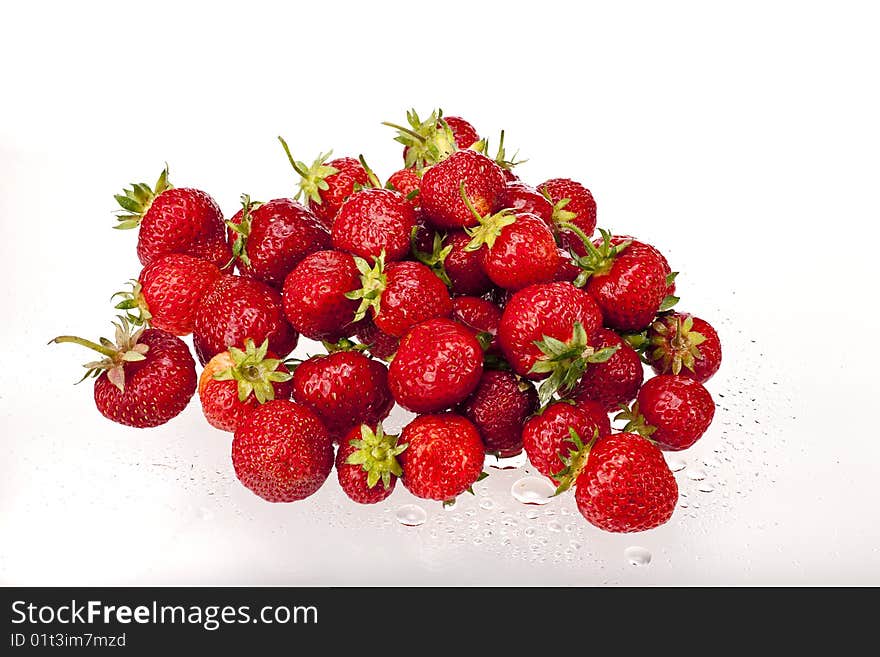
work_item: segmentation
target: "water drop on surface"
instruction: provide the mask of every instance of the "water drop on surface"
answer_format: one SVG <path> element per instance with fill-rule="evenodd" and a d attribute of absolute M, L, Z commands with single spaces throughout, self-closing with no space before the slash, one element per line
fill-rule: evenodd
<path fill-rule="evenodd" d="M 702 482 L 698 487 L 698 491 L 705 493 L 710 493 L 714 491 L 714 488 L 711 483 L 707 482 Z"/>
<path fill-rule="evenodd" d="M 500 458 L 493 455 L 487 455 L 486 457 L 485 466 L 502 470 L 516 469 L 520 468 L 527 463 L 527 456 L 524 451 L 512 457 Z"/>
<path fill-rule="evenodd" d="M 511 488 L 511 495 L 518 501 L 524 504 L 534 504 L 541 505 L 549 503 L 555 493 L 555 488 L 547 479 L 531 476 L 521 478 L 514 483 Z"/>
<path fill-rule="evenodd" d="M 562 527 L 559 522 L 555 521 L 556 520 L 551 520 L 547 525 L 548 530 L 552 532 L 562 532 Z"/>
<path fill-rule="evenodd" d="M 689 479 L 696 481 L 700 481 L 706 478 L 706 474 L 703 470 L 699 469 L 689 469 L 686 474 Z"/>
<path fill-rule="evenodd" d="M 667 464 L 672 472 L 678 472 L 682 470 L 687 466 L 687 462 L 682 458 L 678 456 L 671 455 L 667 455 L 666 458 Z"/>
<path fill-rule="evenodd" d="M 405 526 L 418 526 L 424 524 L 427 519 L 427 512 L 421 507 L 414 504 L 407 504 L 400 507 L 395 514 L 398 521 Z"/>
<path fill-rule="evenodd" d="M 630 565 L 637 566 L 645 566 L 650 564 L 652 556 L 650 552 L 644 548 L 636 546 L 625 548 L 624 553 L 624 557 Z"/>
<path fill-rule="evenodd" d="M 490 510 L 494 509 L 495 505 L 494 501 L 490 498 L 485 498 L 481 500 L 479 505 L 481 509 Z"/>

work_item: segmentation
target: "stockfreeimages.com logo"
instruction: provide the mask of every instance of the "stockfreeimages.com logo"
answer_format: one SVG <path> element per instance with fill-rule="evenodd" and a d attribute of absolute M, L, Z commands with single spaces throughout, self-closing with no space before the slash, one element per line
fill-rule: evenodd
<path fill-rule="evenodd" d="M 264 606 L 254 611 L 249 605 L 238 606 L 226 605 L 165 605 L 154 601 L 147 605 L 112 605 L 94 599 L 83 603 L 72 600 L 69 604 L 55 605 L 38 605 L 24 601 L 12 602 L 12 624 L 37 624 L 88 625 L 99 623 L 108 624 L 184 624 L 198 625 L 209 631 L 218 630 L 222 625 L 251 623 L 274 624 L 318 624 L 318 609 L 314 606 Z"/>

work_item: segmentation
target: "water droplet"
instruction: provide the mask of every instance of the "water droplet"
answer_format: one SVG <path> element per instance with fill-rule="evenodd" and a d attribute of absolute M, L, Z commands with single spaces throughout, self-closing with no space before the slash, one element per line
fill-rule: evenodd
<path fill-rule="evenodd" d="M 502 470 L 517 469 L 523 467 L 527 462 L 527 456 L 524 451 L 512 457 L 500 458 L 493 455 L 487 455 L 485 462 L 485 466 Z"/>
<path fill-rule="evenodd" d="M 714 491 L 714 488 L 712 484 L 708 482 L 703 482 L 698 486 L 698 490 L 705 493 L 710 493 Z"/>
<path fill-rule="evenodd" d="M 580 541 L 573 539 L 569 541 L 569 545 L 573 550 L 577 550 L 582 548 L 582 544 Z"/>
<path fill-rule="evenodd" d="M 686 460 L 680 457 L 675 455 L 667 454 L 666 457 L 667 464 L 672 472 L 678 472 L 684 469 L 687 465 Z"/>
<path fill-rule="evenodd" d="M 490 498 L 485 498 L 480 501 L 479 507 L 485 510 L 491 510 L 495 508 L 495 502 Z"/>
<path fill-rule="evenodd" d="M 560 523 L 552 519 L 547 525 L 548 530 L 552 532 L 562 532 L 562 527 Z"/>
<path fill-rule="evenodd" d="M 418 526 L 424 524 L 427 519 L 427 512 L 421 507 L 414 504 L 407 504 L 400 507 L 395 514 L 398 521 L 405 526 Z"/>
<path fill-rule="evenodd" d="M 706 478 L 706 473 L 701 469 L 697 468 L 695 469 L 688 469 L 686 474 L 689 479 L 696 481 L 700 481 Z"/>
<path fill-rule="evenodd" d="M 624 549 L 624 556 L 630 565 L 637 566 L 645 566 L 650 564 L 652 556 L 650 552 L 644 548 L 636 546 L 632 546 Z"/>
<path fill-rule="evenodd" d="M 522 478 L 513 483 L 511 490 L 511 495 L 518 501 L 524 504 L 533 504 L 542 505 L 550 502 L 555 492 L 553 485 L 547 479 L 531 476 Z"/>
<path fill-rule="evenodd" d="M 525 536 L 530 537 L 534 536 L 536 532 L 536 530 L 532 527 L 528 527 L 530 528 L 525 529 L 524 534 Z"/>

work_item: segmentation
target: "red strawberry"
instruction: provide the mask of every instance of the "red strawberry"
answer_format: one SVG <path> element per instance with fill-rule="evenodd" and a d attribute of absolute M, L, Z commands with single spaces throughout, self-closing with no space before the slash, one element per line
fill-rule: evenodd
<path fill-rule="evenodd" d="M 459 117 L 444 117 L 441 110 L 436 110 L 423 122 L 414 109 L 407 112 L 408 127 L 386 122 L 382 124 L 396 129 L 399 135 L 394 139 L 404 145 L 404 159 L 406 166 L 421 169 L 439 162 L 458 150 L 467 148 L 479 140 L 479 136 L 471 124 Z"/>
<path fill-rule="evenodd" d="M 137 324 L 149 323 L 151 327 L 161 329 L 176 335 L 186 335 L 192 332 L 195 312 L 198 304 L 220 278 L 221 271 L 212 263 L 183 254 L 169 254 L 155 259 L 141 271 L 137 281 L 132 281 L 132 291 L 116 293 L 123 299 L 115 307 L 120 310 L 135 311 L 126 313 L 128 319 Z"/>
<path fill-rule="evenodd" d="M 657 249 L 651 245 L 640 241 L 630 236 L 611 236 L 611 243 L 616 246 L 625 242 L 629 242 L 628 250 L 633 254 L 637 254 L 644 257 L 656 259 L 661 265 L 666 277 L 667 286 L 666 291 L 667 298 L 675 294 L 676 287 L 675 282 L 678 272 L 673 272 L 665 256 Z M 679 300 L 676 298 L 667 300 L 667 304 Z"/>
<path fill-rule="evenodd" d="M 85 346 L 103 355 L 102 360 L 86 364 L 87 372 L 82 378 L 95 377 L 94 398 L 97 408 L 106 418 L 124 425 L 140 428 L 154 427 L 165 423 L 175 417 L 186 407 L 196 388 L 195 364 L 185 343 L 173 335 L 160 329 L 140 329 L 132 333 L 130 324 L 125 318 L 114 324 L 116 328 L 116 343 L 102 337 L 100 344 L 72 336 L 60 336 L 53 339 L 54 343 L 70 342 Z"/>
<path fill-rule="evenodd" d="M 428 267 L 420 263 L 409 261 L 389 263 L 387 267 L 382 256 L 375 259 L 375 266 L 371 268 L 365 260 L 356 257 L 355 262 L 361 273 L 362 288 L 346 295 L 351 299 L 360 299 L 361 303 L 355 316 L 355 321 L 361 321 L 370 309 L 376 326 L 385 333 L 395 337 L 401 337 L 413 326 L 428 319 L 449 316 L 452 310 L 452 303 L 446 286 Z"/>
<path fill-rule="evenodd" d="M 425 172 L 420 187 L 421 205 L 429 222 L 437 228 L 451 229 L 477 225 L 478 220 L 463 199 L 460 190 L 464 184 L 466 198 L 481 217 L 493 212 L 496 208 L 505 184 L 504 172 L 494 161 L 472 150 L 463 150 L 454 153 Z"/>
<path fill-rule="evenodd" d="M 484 372 L 477 388 L 457 409 L 477 427 L 487 452 L 494 453 L 503 458 L 513 456 L 520 453 L 523 447 L 523 425 L 527 417 L 536 411 L 538 406 L 537 393 L 532 383 L 508 371 L 488 370 Z"/>
<path fill-rule="evenodd" d="M 311 357 L 297 366 L 292 379 L 294 400 L 314 411 L 324 424 L 332 440 L 339 440 L 353 427 L 364 423 L 372 426 L 390 414 L 393 404 L 388 384 L 388 371 L 383 363 L 371 359 L 356 351 L 336 351 L 328 355 Z"/>
<path fill-rule="evenodd" d="M 310 167 L 303 162 L 294 160 L 286 141 L 278 137 L 294 170 L 301 177 L 297 199 L 307 201 L 310 209 L 327 230 L 331 229 L 335 215 L 343 203 L 357 188 L 371 186 L 372 182 L 367 171 L 358 159 L 350 157 L 337 158 L 327 161 L 333 151 L 318 156 Z"/>
<path fill-rule="evenodd" d="M 402 338 L 398 349 L 389 369 L 389 385 L 395 400 L 403 407 L 417 413 L 429 413 L 449 408 L 465 399 L 478 385 L 483 369 L 483 352 L 480 344 L 470 330 L 448 319 L 435 318 L 416 325 Z"/>
<path fill-rule="evenodd" d="M 649 380 L 643 385 L 631 410 L 622 411 L 614 418 L 628 421 L 623 431 L 639 433 L 649 438 L 664 450 L 679 451 L 692 446 L 708 429 L 714 416 L 715 404 L 710 394 L 702 384 L 690 378 L 672 375 L 659 375 Z"/>
<path fill-rule="evenodd" d="M 535 189 L 519 181 L 507 183 L 501 195 L 499 203 L 500 207 L 512 210 L 517 214 L 524 213 L 534 214 L 543 220 L 549 227 L 554 228 L 553 213 L 553 206 L 548 199 Z"/>
<path fill-rule="evenodd" d="M 542 404 L 546 403 L 555 391 L 571 389 L 588 364 L 606 359 L 614 352 L 609 349 L 594 350 L 589 344 L 590 337 L 601 326 L 601 313 L 593 300 L 587 294 L 568 283 L 556 282 L 530 286 L 514 294 L 505 308 L 499 325 L 498 338 L 503 355 L 516 373 L 534 380 L 548 378 L 538 391 Z"/>
<path fill-rule="evenodd" d="M 649 328 L 647 335 L 648 345 L 645 353 L 648 361 L 656 373 L 680 375 L 704 383 L 714 375 L 720 367 L 722 355 L 720 342 L 717 333 L 709 323 L 689 314 L 673 313 L 668 315 L 661 315 Z"/>
<path fill-rule="evenodd" d="M 359 342 L 365 345 L 367 350 L 372 357 L 387 361 L 393 357 L 399 346 L 400 338 L 386 334 L 377 328 L 371 319 L 368 317 L 360 321 L 356 325 L 356 336 Z"/>
<path fill-rule="evenodd" d="M 597 216 L 596 209 L 596 204 L 591 192 L 582 185 L 570 179 L 556 178 L 547 181 L 538 186 L 538 191 L 542 194 L 553 204 L 552 211 L 552 219 L 554 224 L 565 222 L 575 225 L 588 237 L 592 235 L 596 227 Z M 560 236 L 563 245 L 574 250 L 579 255 L 586 255 L 586 250 L 582 241 L 570 233 L 562 232 Z"/>
<path fill-rule="evenodd" d="M 214 200 L 205 192 L 190 188 L 174 188 L 169 184 L 167 167 L 162 173 L 153 189 L 143 183 L 132 184 L 132 189 L 127 189 L 114 197 L 122 208 L 116 229 L 130 229 L 139 226 L 137 253 L 142 264 L 147 265 L 161 256 L 173 253 L 181 253 L 205 260 L 221 268 L 229 262 L 231 255 L 226 239 L 222 212 Z"/>
<path fill-rule="evenodd" d="M 203 364 L 230 346 L 244 347 L 247 337 L 259 343 L 267 339 L 269 349 L 280 357 L 284 357 L 292 351 L 298 341 L 298 333 L 288 324 L 283 313 L 281 295 L 274 289 L 260 281 L 233 275 L 224 275 L 214 286 L 197 308 L 194 321 L 193 342 L 197 356 Z"/>
<path fill-rule="evenodd" d="M 610 433 L 610 422 L 607 414 L 601 406 L 594 402 L 587 401 L 575 404 L 564 402 L 556 402 L 549 405 L 543 412 L 528 419 L 523 426 L 522 435 L 522 442 L 530 462 L 541 474 L 555 481 L 555 475 L 565 468 L 564 458 L 569 450 L 575 448 L 575 443 L 571 439 L 571 429 L 581 436 L 593 436 L 595 431 L 602 435 Z"/>
<path fill-rule="evenodd" d="M 467 149 L 481 139 L 475 128 L 467 121 L 461 117 L 453 116 L 444 116 L 443 119 L 452 131 L 456 144 L 459 149 Z"/>
<path fill-rule="evenodd" d="M 421 177 L 417 170 L 413 168 L 403 168 L 393 173 L 388 179 L 386 183 L 386 188 L 396 191 L 403 195 L 414 209 L 420 207 L 419 189 Z"/>
<path fill-rule="evenodd" d="M 571 255 L 566 251 L 562 249 L 558 249 L 558 267 L 554 279 L 556 281 L 563 281 L 573 283 L 583 271 L 572 261 Z"/>
<path fill-rule="evenodd" d="M 647 328 L 659 311 L 668 309 L 678 300 L 673 297 L 667 297 L 667 273 L 662 262 L 650 251 L 639 246 L 632 250 L 629 240 L 617 243 L 608 232 L 600 229 L 603 238 L 595 244 L 585 239 L 588 254 L 579 258 L 577 263 L 584 270 L 574 284 L 581 286 L 586 281 L 586 290 L 602 310 L 605 326 L 621 331 L 640 331 Z"/>
<path fill-rule="evenodd" d="M 616 347 L 616 351 L 606 362 L 588 364 L 583 375 L 567 396 L 577 401 L 592 400 L 600 403 L 607 413 L 617 410 L 621 404 L 629 404 L 636 396 L 643 382 L 644 372 L 641 360 L 635 350 L 615 333 L 607 329 L 599 329 L 594 335 L 591 343 L 593 347 L 599 349 Z"/>
<path fill-rule="evenodd" d="M 403 429 L 401 440 L 409 446 L 399 457 L 403 473 L 400 480 L 413 495 L 426 499 L 449 501 L 466 491 L 480 478 L 485 458 L 484 448 L 477 430 L 470 421 L 454 413 L 419 416 Z"/>
<path fill-rule="evenodd" d="M 326 229 L 313 213 L 292 199 L 276 199 L 263 204 L 250 201 L 250 196 L 242 195 L 242 208 L 229 222 L 232 249 L 241 275 L 259 280 L 280 289 L 288 273 L 308 254 L 330 247 L 330 237 Z"/>
<path fill-rule="evenodd" d="M 500 309 L 493 303 L 480 297 L 462 296 L 453 299 L 453 306 L 452 319 L 457 322 L 471 329 L 477 334 L 488 334 L 492 336 L 492 345 L 497 345 L 496 337 L 502 314 Z"/>
<path fill-rule="evenodd" d="M 412 247 L 415 258 L 427 266 L 450 287 L 451 293 L 455 295 L 481 295 L 493 288 L 492 282 L 485 273 L 482 265 L 483 257 L 480 251 L 466 249 L 472 238 L 463 231 L 458 230 L 452 231 L 445 236 L 430 229 L 422 227 L 416 234 Z M 433 237 L 433 244 L 428 239 L 429 235 Z"/>
<path fill-rule="evenodd" d="M 410 236 L 416 224 L 416 213 L 403 195 L 393 191 L 385 189 L 368 188 L 351 195 L 341 206 L 333 222 L 332 235 L 334 249 L 346 251 L 366 259 L 377 257 L 384 252 L 386 261 L 401 260 L 409 255 L 410 247 Z"/>
<path fill-rule="evenodd" d="M 291 502 L 307 498 L 318 490 L 326 480 L 333 466 L 333 444 L 319 418 L 307 408 L 288 400 L 275 399 L 259 406 L 242 421 L 235 432 L 232 444 L 232 461 L 236 475 L 244 486 L 260 497 L 270 502 Z"/>
<path fill-rule="evenodd" d="M 336 456 L 336 468 L 338 480 L 345 494 L 354 501 L 361 504 L 374 504 L 387 498 L 393 491 L 398 477 L 403 474 L 397 458 L 407 448 L 407 444 L 398 444 L 398 435 L 386 435 L 380 422 L 375 430 L 365 424 L 352 428 L 340 443 Z"/>
<path fill-rule="evenodd" d="M 662 525 L 670 519 L 678 499 L 678 486 L 659 449 L 643 437 L 630 433 L 605 434 L 581 446 L 569 461 L 568 473 L 559 489 L 564 489 L 573 481 L 576 488 L 575 498 L 579 511 L 591 524 L 605 531 L 619 533 L 644 531 Z"/>
<path fill-rule="evenodd" d="M 274 399 L 289 399 L 291 394 L 290 374 L 284 364 L 268 352 L 267 340 L 259 348 L 248 338 L 245 351 L 233 347 L 213 357 L 206 365 L 198 380 L 198 392 L 204 415 L 211 426 L 224 431 L 234 432 L 244 417 L 250 414 L 258 405 Z"/>

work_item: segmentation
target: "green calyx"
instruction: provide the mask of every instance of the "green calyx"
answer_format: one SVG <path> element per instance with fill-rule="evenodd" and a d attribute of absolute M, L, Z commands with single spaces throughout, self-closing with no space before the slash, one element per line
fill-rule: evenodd
<path fill-rule="evenodd" d="M 322 341 L 322 344 L 328 353 L 329 354 L 346 351 L 354 351 L 361 352 L 368 349 L 368 345 L 357 343 L 347 338 L 342 338 L 335 343 L 326 341 Z"/>
<path fill-rule="evenodd" d="M 675 375 L 680 374 L 683 366 L 694 372 L 695 360 L 702 358 L 699 347 L 706 339 L 704 335 L 693 330 L 693 316 L 687 315 L 683 318 L 679 316 L 659 317 L 651 326 L 651 336 L 648 342 L 650 351 L 649 357 L 650 361 L 661 365 L 663 372 L 670 372 Z"/>
<path fill-rule="evenodd" d="M 611 233 L 605 229 L 598 229 L 602 238 L 602 243 L 597 247 L 579 227 L 567 221 L 557 223 L 558 229 L 574 233 L 579 237 L 588 252 L 583 256 L 574 256 L 572 262 L 582 270 L 573 283 L 577 287 L 583 287 L 591 276 L 605 274 L 610 270 L 616 258 L 631 244 L 631 240 L 626 240 L 617 245 L 611 243 Z"/>
<path fill-rule="evenodd" d="M 479 223 L 477 226 L 464 229 L 471 238 L 464 251 L 477 251 L 485 244 L 490 251 L 504 228 L 516 222 L 516 215 L 509 209 L 505 209 L 493 214 L 488 214 L 484 217 L 480 215 L 467 195 L 464 180 L 460 184 L 460 195 L 469 210 Z"/>
<path fill-rule="evenodd" d="M 367 175 L 368 180 L 367 184 L 355 183 L 352 191 L 360 191 L 361 189 L 374 188 L 381 189 L 382 185 L 377 175 L 367 162 L 364 156 L 361 154 L 357 157 L 360 163 Z"/>
<path fill-rule="evenodd" d="M 580 436 L 573 428 L 569 427 L 570 440 L 576 447 L 570 448 L 567 456 L 560 456 L 564 466 L 559 472 L 553 474 L 553 478 L 559 483 L 554 495 L 558 495 L 571 488 L 588 461 L 589 454 L 598 437 L 598 430 L 594 429 L 593 435 L 589 442 L 584 444 Z"/>
<path fill-rule="evenodd" d="M 233 363 L 230 367 L 214 374 L 213 378 L 218 381 L 233 380 L 237 382 L 238 399 L 244 403 L 252 393 L 260 404 L 274 399 L 275 395 L 273 383 L 288 382 L 292 377 L 291 373 L 276 370 L 282 362 L 280 359 L 266 358 L 268 350 L 268 339 L 264 340 L 260 347 L 256 347 L 254 341 L 248 337 L 245 343 L 245 351 L 231 346 L 227 349 Z"/>
<path fill-rule="evenodd" d="M 374 432 L 367 424 L 362 424 L 360 428 L 361 439 L 351 440 L 349 444 L 357 450 L 347 458 L 346 463 L 352 465 L 360 465 L 367 474 L 367 485 L 371 489 L 381 480 L 386 490 L 391 486 L 391 475 L 399 477 L 403 474 L 397 457 L 408 448 L 408 443 L 398 444 L 399 435 L 385 434 L 381 422 Z"/>
<path fill-rule="evenodd" d="M 131 324 L 126 317 L 118 316 L 118 322 L 113 323 L 115 330 L 115 342 L 103 337 L 97 343 L 81 338 L 73 336 L 59 336 L 53 339 L 48 343 L 72 343 L 84 346 L 103 355 L 103 359 L 85 364 L 86 372 L 77 384 L 88 378 L 95 378 L 106 371 L 109 381 L 123 392 L 125 382 L 124 367 L 125 363 L 145 360 L 149 347 L 145 344 L 139 344 L 138 341 L 145 329 L 141 328 L 133 332 Z"/>
<path fill-rule="evenodd" d="M 407 147 L 405 159 L 405 167 L 419 170 L 436 164 L 458 150 L 452 130 L 444 119 L 442 109 L 434 110 L 426 120 L 422 121 L 415 109 L 407 111 L 407 119 L 408 127 L 385 121 L 381 124 L 395 129 L 398 133 L 395 140 Z"/>
<path fill-rule="evenodd" d="M 310 166 L 301 161 L 294 160 L 287 143 L 282 137 L 278 136 L 280 142 L 292 167 L 300 177 L 299 188 L 296 196 L 297 200 L 310 200 L 319 205 L 323 202 L 320 193 L 329 189 L 329 185 L 325 179 L 339 172 L 338 168 L 325 164 L 332 154 L 332 150 L 324 154 L 320 154 Z"/>
<path fill-rule="evenodd" d="M 354 300 L 360 300 L 360 304 L 352 321 L 354 323 L 364 319 L 368 310 L 372 308 L 374 313 L 378 314 L 381 307 L 381 297 L 387 283 L 387 278 L 384 271 L 385 265 L 385 254 L 384 249 L 378 257 L 374 257 L 374 266 L 370 267 L 369 263 L 364 259 L 354 255 L 354 261 L 360 273 L 362 288 L 346 293 L 346 298 Z"/>
<path fill-rule="evenodd" d="M 118 298 L 122 299 L 113 308 L 125 311 L 125 317 L 130 324 L 147 327 L 152 316 L 147 303 L 142 293 L 142 284 L 136 279 L 132 279 L 127 283 L 131 286 L 131 290 L 125 290 L 117 292 L 111 296 L 111 300 Z"/>
<path fill-rule="evenodd" d="M 173 188 L 168 179 L 169 170 L 167 163 L 153 188 L 145 183 L 131 183 L 131 189 L 124 189 L 122 193 L 113 196 L 121 208 L 116 214 L 117 223 L 113 228 L 122 230 L 131 229 L 137 227 L 157 196 L 169 189 Z"/>
<path fill-rule="evenodd" d="M 606 347 L 596 350 L 588 344 L 588 337 L 582 323 L 574 322 L 572 339 L 566 342 L 544 335 L 542 340 L 533 342 L 541 351 L 543 355 L 537 359 L 529 372 L 536 373 L 550 373 L 549 377 L 542 382 L 538 390 L 539 402 L 542 407 L 548 403 L 558 391 L 570 391 L 585 372 L 588 364 L 605 362 L 613 356 L 619 346 Z"/>
<path fill-rule="evenodd" d="M 639 410 L 638 402 L 634 402 L 630 408 L 623 404 L 619 405 L 621 411 L 614 417 L 614 421 L 625 421 L 626 423 L 621 431 L 629 433 L 636 433 L 650 440 L 650 436 L 656 431 L 656 427 L 648 424 L 646 420 Z"/>
<path fill-rule="evenodd" d="M 517 166 L 529 161 L 526 159 L 518 160 L 519 153 L 518 149 L 508 160 L 504 143 L 505 139 L 505 130 L 500 130 L 499 145 L 494 160 L 498 166 L 508 171 L 512 170 Z M 484 144 L 482 152 L 488 151 L 488 140 L 481 140 Z"/>
<path fill-rule="evenodd" d="M 417 234 L 420 226 L 414 226 L 410 234 L 411 253 L 416 260 L 428 266 L 431 270 L 447 287 L 451 287 L 452 283 L 445 269 L 445 260 L 452 249 L 452 245 L 444 246 L 445 235 L 436 232 L 433 239 L 431 254 L 419 250 L 417 246 Z"/>
<path fill-rule="evenodd" d="M 257 201 L 253 201 L 248 194 L 241 194 L 242 213 L 241 220 L 238 224 L 230 220 L 225 221 L 226 225 L 235 233 L 235 239 L 232 248 L 232 257 L 230 261 L 224 268 L 228 268 L 234 261 L 239 260 L 246 266 L 250 266 L 250 261 L 246 249 L 246 244 L 250 233 L 252 221 L 252 212 L 261 206 L 263 202 Z"/>

